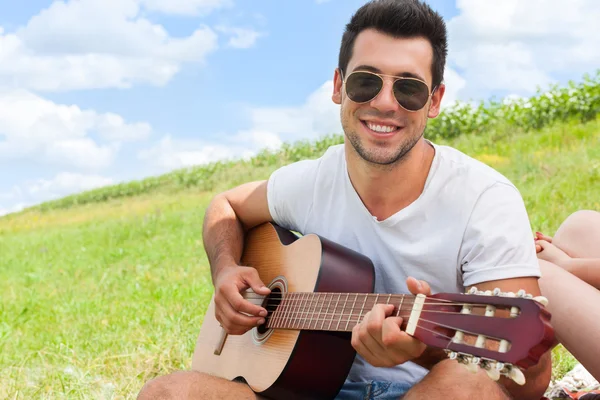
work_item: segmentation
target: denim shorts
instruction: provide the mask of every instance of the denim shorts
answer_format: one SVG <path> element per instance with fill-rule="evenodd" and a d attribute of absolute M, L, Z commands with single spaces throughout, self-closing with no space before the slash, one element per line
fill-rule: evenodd
<path fill-rule="evenodd" d="M 334 400 L 397 400 L 407 392 L 412 387 L 409 383 L 379 381 L 353 382 L 347 380 Z"/>

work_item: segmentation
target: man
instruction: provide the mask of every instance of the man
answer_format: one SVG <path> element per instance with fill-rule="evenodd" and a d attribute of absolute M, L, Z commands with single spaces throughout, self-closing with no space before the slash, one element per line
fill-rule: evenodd
<path fill-rule="evenodd" d="M 277 170 L 267 181 L 247 183 L 216 196 L 206 211 L 203 240 L 210 261 L 215 289 L 216 317 L 229 334 L 241 334 L 261 323 L 266 310 L 242 300 L 239 292 L 249 287 L 261 294 L 268 294 L 254 269 L 239 265 L 245 231 L 269 220 L 300 233 L 315 233 L 369 256 L 376 267 L 376 292 L 390 293 L 462 292 L 476 284 L 479 290 L 517 291 L 521 289 L 536 296 L 540 294 L 537 280 L 540 275 L 526 210 L 518 190 L 499 173 L 451 148 L 433 144 L 423 138 L 427 119 L 437 117 L 446 86 L 442 83 L 447 47 L 445 24 L 439 15 L 417 0 L 386 0 L 369 2 L 359 9 L 345 29 L 339 56 L 339 67 L 334 74 L 333 102 L 340 105 L 345 144 L 331 147 L 319 160 L 305 160 Z M 389 317 L 392 309 L 378 304 L 352 332 L 352 343 L 358 354 L 338 399 L 380 398 L 431 399 L 539 399 L 548 385 L 551 371 L 548 354 L 525 374 L 528 383 L 522 387 L 504 378 L 497 384 L 482 371 L 473 374 L 441 352 L 429 348 L 399 329 L 401 318 Z M 193 372 L 183 372 L 153 380 L 143 388 L 139 399 L 166 398 L 219 398 L 256 399 L 248 386 Z"/>

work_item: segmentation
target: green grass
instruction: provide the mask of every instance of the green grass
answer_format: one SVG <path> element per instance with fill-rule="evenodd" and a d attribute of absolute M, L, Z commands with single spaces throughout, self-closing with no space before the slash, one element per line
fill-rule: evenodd
<path fill-rule="evenodd" d="M 267 178 L 272 171 L 281 166 L 302 159 L 319 157 L 329 146 L 342 142 L 342 135 L 332 135 L 313 142 L 304 141 L 285 146 L 278 152 L 263 151 L 251 160 L 229 161 L 175 171 L 165 175 L 94 190 L 58 199 L 0 219 L 0 398 L 105 399 L 134 398 L 145 381 L 153 377 L 189 367 L 191 354 L 212 290 L 208 265 L 202 245 L 202 222 L 205 208 L 214 194 L 247 181 Z M 496 168 L 515 183 L 523 195 L 534 229 L 551 235 L 568 215 L 579 209 L 600 209 L 600 74 L 599 70 L 595 76 L 512 103 L 490 102 L 474 106 L 461 106 L 446 111 L 429 124 L 425 135 L 440 144 L 449 144 Z M 554 350 L 554 376 L 558 378 L 573 367 L 575 360 L 561 346 Z"/>
<path fill-rule="evenodd" d="M 63 212 L 59 221 L 44 222 L 52 216 L 32 213 L 4 221 L 10 227 L 0 235 L 0 275 L 2 279 L 0 287 L 0 398 L 95 398 L 131 398 L 140 388 L 141 383 L 157 373 L 189 366 L 189 353 L 211 293 L 211 286 L 201 242 L 201 220 L 209 195 L 196 193 L 185 193 L 176 197 L 156 196 L 151 199 L 132 199 L 126 203 L 109 203 Z M 42 224 L 30 229 L 21 226 L 20 222 Z"/>

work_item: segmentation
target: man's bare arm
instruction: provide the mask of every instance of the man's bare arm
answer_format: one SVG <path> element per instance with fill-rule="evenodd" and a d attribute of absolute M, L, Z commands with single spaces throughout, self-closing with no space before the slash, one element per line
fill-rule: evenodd
<path fill-rule="evenodd" d="M 262 324 L 267 314 L 266 309 L 250 302 L 242 297 L 241 292 L 249 288 L 262 295 L 268 295 L 270 291 L 261 280 L 257 271 L 253 268 L 239 265 L 242 254 L 245 232 L 257 225 L 272 220 L 268 208 L 266 191 L 267 181 L 260 181 L 245 184 L 215 196 L 207 208 L 203 225 L 203 243 L 209 260 L 214 288 L 215 316 L 228 334 L 243 334 L 253 327 Z"/>
<path fill-rule="evenodd" d="M 262 223 L 272 221 L 267 202 L 267 195 L 266 191 L 267 181 L 258 181 L 244 184 L 215 196 L 206 210 L 203 226 L 203 243 L 210 263 L 213 282 L 221 269 L 225 266 L 239 265 L 244 239 L 245 232 Z"/>

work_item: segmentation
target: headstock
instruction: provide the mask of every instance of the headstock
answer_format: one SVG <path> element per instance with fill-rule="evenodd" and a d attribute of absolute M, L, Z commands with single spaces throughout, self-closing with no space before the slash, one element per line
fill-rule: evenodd
<path fill-rule="evenodd" d="M 427 297 L 422 307 L 414 336 L 426 344 L 444 349 L 451 359 L 455 359 L 474 372 L 481 368 L 485 370 L 492 379 L 498 380 L 502 374 L 522 385 L 526 382 L 521 369 L 526 369 L 538 363 L 541 356 L 552 347 L 554 339 L 554 332 L 550 322 L 551 315 L 545 308 L 548 299 L 541 297 L 534 297 L 521 290 L 517 293 L 503 293 L 499 289 L 483 292 L 473 288 L 465 294 L 456 294 L 442 293 Z"/>

